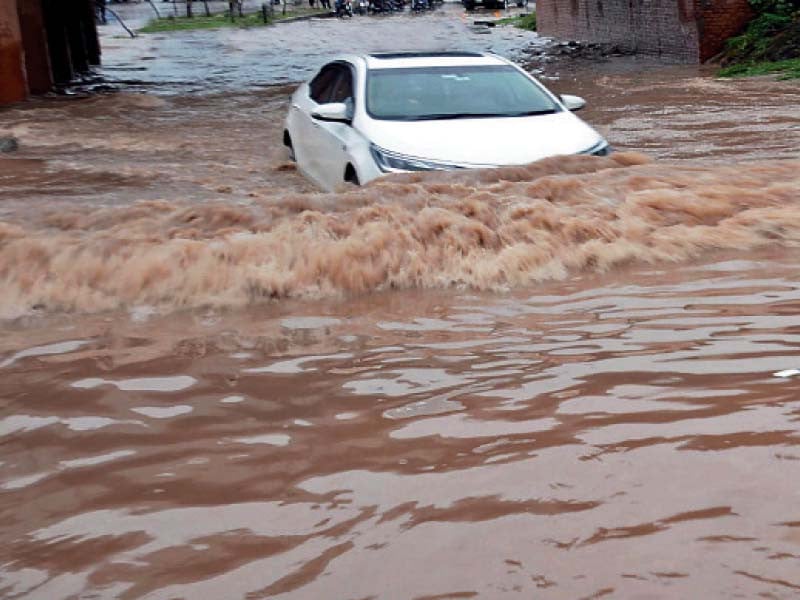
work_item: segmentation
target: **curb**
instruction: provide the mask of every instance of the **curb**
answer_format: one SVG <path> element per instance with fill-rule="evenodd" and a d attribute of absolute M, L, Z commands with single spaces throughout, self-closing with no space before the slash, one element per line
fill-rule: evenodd
<path fill-rule="evenodd" d="M 281 19 L 276 19 L 270 24 L 275 25 L 285 23 L 297 22 L 304 21 L 319 18 L 332 18 L 336 15 L 332 12 L 321 12 L 317 13 L 297 16 L 295 17 L 289 17 Z"/>

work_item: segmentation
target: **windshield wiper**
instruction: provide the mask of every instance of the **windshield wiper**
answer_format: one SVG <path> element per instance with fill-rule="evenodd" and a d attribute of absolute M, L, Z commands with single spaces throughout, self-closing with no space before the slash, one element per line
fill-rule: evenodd
<path fill-rule="evenodd" d="M 417 120 L 446 120 L 472 118 L 493 118 L 510 116 L 506 113 L 433 113 L 435 114 L 419 115 L 414 118 Z"/>
<path fill-rule="evenodd" d="M 509 114 L 509 116 L 531 116 L 549 114 L 553 114 L 559 111 L 555 109 L 544 109 L 528 111 L 518 112 L 520 113 Z"/>
<path fill-rule="evenodd" d="M 413 120 L 444 120 L 474 118 L 499 118 L 529 116 L 555 113 L 556 109 L 543 109 L 545 110 L 525 111 L 520 112 L 500 113 L 437 113 L 412 117 Z"/>

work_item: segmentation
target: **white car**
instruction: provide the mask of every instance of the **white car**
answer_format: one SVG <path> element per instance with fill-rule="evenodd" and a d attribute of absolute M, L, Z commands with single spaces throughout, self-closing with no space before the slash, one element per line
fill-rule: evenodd
<path fill-rule="evenodd" d="M 284 142 L 301 172 L 325 191 L 333 191 L 346 182 L 362 184 L 387 173 L 493 167 L 527 164 L 552 155 L 587 154 L 606 155 L 610 148 L 604 138 L 571 112 L 586 105 L 578 96 L 556 96 L 521 68 L 496 55 L 461 52 L 431 52 L 427 53 L 381 53 L 339 57 L 321 68 L 317 75 L 294 92 L 284 131 Z"/>

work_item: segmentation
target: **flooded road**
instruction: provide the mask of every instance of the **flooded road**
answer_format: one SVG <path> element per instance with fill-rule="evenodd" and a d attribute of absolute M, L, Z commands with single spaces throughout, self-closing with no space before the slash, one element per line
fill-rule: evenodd
<path fill-rule="evenodd" d="M 288 303 L 232 314 L 201 312 L 147 320 L 147 315 L 59 319 L 46 329 L 12 328 L 3 339 L 14 348 L 3 359 L 3 449 L 4 597 L 11 598 L 324 598 L 592 597 L 602 593 L 624 597 L 796 597 L 800 547 L 798 415 L 797 355 L 800 295 L 796 254 L 769 252 L 745 258 L 733 255 L 679 270 L 652 269 L 573 279 L 503 296 L 457 292 L 395 292 L 357 297 L 345 303 Z"/>
<path fill-rule="evenodd" d="M 619 148 L 635 149 L 651 156 L 676 160 L 733 163 L 758 158 L 797 158 L 800 145 L 800 87 L 795 83 L 762 78 L 743 80 L 715 79 L 715 66 L 691 67 L 670 66 L 654 67 L 642 59 L 625 58 L 594 65 L 584 62 L 560 68 L 558 64 L 547 69 L 556 79 L 551 84 L 554 89 L 572 90 L 593 100 L 581 116 L 607 133 Z M 594 72 L 587 77 L 589 68 Z"/>
<path fill-rule="evenodd" d="M 0 112 L 0 133 L 18 137 L 21 151 L 0 161 L 0 593 L 1 599 L 456 598 L 796 598 L 800 590 L 800 266 L 800 112 L 796 82 L 716 80 L 703 70 L 624 59 L 595 64 L 538 60 L 520 53 L 559 92 L 584 94 L 590 106 L 581 114 L 623 151 L 609 158 L 579 157 L 496 171 L 401 176 L 333 194 L 319 194 L 295 172 L 280 145 L 282 119 L 293 85 L 325 48 L 362 50 L 391 30 L 399 41 L 446 38 L 470 27 L 450 7 L 438 15 L 280 25 L 257 35 L 292 36 L 303 45 L 296 69 L 240 31 L 212 36 L 211 49 L 231 34 L 231 77 L 209 78 L 210 93 L 198 94 L 158 60 L 143 61 L 151 87 L 83 99 L 42 100 Z M 182 45 L 145 37 L 106 48 L 106 65 L 123 68 L 148 43 L 153 56 L 183 53 Z M 503 27 L 475 36 L 515 54 L 530 41 Z M 264 64 L 238 69 L 238 47 L 264 53 Z M 186 75 L 215 56 L 199 47 Z"/>
<path fill-rule="evenodd" d="M 547 43 L 534 33 L 506 26 L 500 34 L 486 27 L 474 25 L 475 20 L 495 19 L 494 13 L 480 11 L 467 16 L 460 4 L 449 3 L 425 14 L 406 12 L 348 19 L 320 18 L 279 24 L 266 28 L 229 28 L 212 31 L 187 31 L 153 35 L 143 35 L 133 40 L 126 38 L 119 26 L 112 23 L 102 28 L 104 55 L 103 73 L 110 81 L 121 80 L 141 89 L 161 94 L 238 91 L 306 80 L 334 55 L 357 52 L 428 51 L 460 50 L 481 52 L 486 51 L 513 58 L 532 48 L 544 48 Z M 145 4 L 124 11 L 131 14 L 130 26 L 143 27 L 154 14 Z M 247 3 L 253 11 L 262 3 L 251 0 Z"/>

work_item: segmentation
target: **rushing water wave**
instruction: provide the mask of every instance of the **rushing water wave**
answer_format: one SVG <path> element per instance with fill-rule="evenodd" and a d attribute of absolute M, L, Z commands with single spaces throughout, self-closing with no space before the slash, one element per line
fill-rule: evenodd
<path fill-rule="evenodd" d="M 794 161 L 725 166 L 678 166 L 650 163 L 640 155 L 620 153 L 608 158 L 558 157 L 523 167 L 462 173 L 401 175 L 337 194 L 282 194 L 237 205 L 217 203 L 145 202 L 99 210 L 87 207 L 43 211 L 35 223 L 0 222 L 0 315 L 15 316 L 33 310 L 88 312 L 147 305 L 163 309 L 209 306 L 220 307 L 241 306 L 271 299 L 340 296 L 392 289 L 462 286 L 479 290 L 503 290 L 579 272 L 602 272 L 623 264 L 685 261 L 719 249 L 753 250 L 771 244 L 795 244 L 800 239 L 800 163 Z"/>

